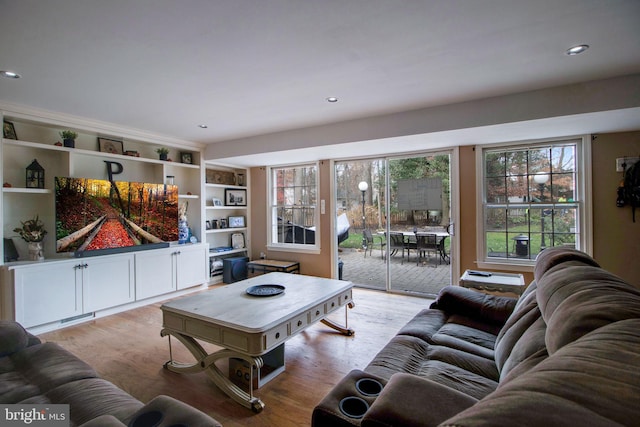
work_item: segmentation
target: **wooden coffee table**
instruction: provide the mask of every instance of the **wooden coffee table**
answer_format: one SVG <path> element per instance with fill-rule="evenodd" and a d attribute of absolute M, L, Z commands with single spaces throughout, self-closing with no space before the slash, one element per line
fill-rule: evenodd
<path fill-rule="evenodd" d="M 180 373 L 206 372 L 216 385 L 233 399 L 256 412 L 261 412 L 265 404 L 253 394 L 255 374 L 262 384 L 284 370 L 284 343 L 290 338 L 315 323 L 320 321 L 346 335 L 353 335 L 354 331 L 347 327 L 347 308 L 353 307 L 351 282 L 302 275 L 273 272 L 168 302 L 162 305 L 163 321 L 162 336 L 174 336 L 194 355 L 196 362 L 192 364 L 185 364 L 174 361 L 169 340 L 170 360 L 164 365 L 168 370 Z M 220 359 L 241 359 L 250 365 L 247 392 L 231 381 L 216 364 Z M 284 285 L 284 292 L 271 296 L 254 296 L 247 294 L 247 289 L 257 285 Z M 341 308 L 345 308 L 345 325 L 341 326 L 324 318 L 329 314 Z M 209 355 L 197 340 L 202 340 L 224 348 Z M 269 369 L 262 369 L 266 360 L 270 364 Z M 262 371 L 268 372 L 268 377 L 261 377 Z"/>

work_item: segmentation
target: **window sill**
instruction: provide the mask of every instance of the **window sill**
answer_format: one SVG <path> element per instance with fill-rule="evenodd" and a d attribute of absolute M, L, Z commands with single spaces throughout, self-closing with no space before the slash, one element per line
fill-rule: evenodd
<path fill-rule="evenodd" d="M 301 246 L 303 245 L 297 246 L 280 246 L 268 245 L 267 248 L 268 251 L 279 252 L 301 253 L 310 254 L 321 254 L 321 249 L 317 247 L 313 246 L 308 248 Z"/>
<path fill-rule="evenodd" d="M 491 270 L 491 269 L 495 269 L 503 271 L 526 272 L 533 272 L 535 263 L 534 261 L 528 262 L 502 262 L 497 260 L 495 261 L 476 261 L 476 264 L 479 268 Z"/>

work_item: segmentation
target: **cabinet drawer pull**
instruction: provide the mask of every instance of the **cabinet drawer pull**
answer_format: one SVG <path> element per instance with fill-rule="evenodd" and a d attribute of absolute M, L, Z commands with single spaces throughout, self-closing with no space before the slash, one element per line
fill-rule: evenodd
<path fill-rule="evenodd" d="M 317 317 L 320 313 L 320 312 L 318 309 L 315 314 Z"/>
<path fill-rule="evenodd" d="M 300 320 L 298 320 L 297 325 L 299 328 L 302 324 L 302 321 Z"/>
<path fill-rule="evenodd" d="M 275 338 L 278 339 L 280 338 L 280 334 L 278 331 L 275 335 Z"/>

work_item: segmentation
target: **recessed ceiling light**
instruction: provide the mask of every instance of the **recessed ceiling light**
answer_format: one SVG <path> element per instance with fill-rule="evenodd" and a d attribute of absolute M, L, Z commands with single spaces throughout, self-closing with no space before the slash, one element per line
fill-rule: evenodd
<path fill-rule="evenodd" d="M 567 49 L 566 54 L 570 56 L 574 56 L 579 54 L 585 51 L 589 48 L 589 45 L 583 44 L 581 45 L 577 45 Z"/>
<path fill-rule="evenodd" d="M 330 97 L 326 98 L 327 101 L 331 103 L 333 103 L 338 102 L 338 98 L 336 97 Z"/>
<path fill-rule="evenodd" d="M 200 124 L 197 126 L 203 129 L 207 129 L 208 127 L 208 125 L 204 124 Z"/>
<path fill-rule="evenodd" d="M 11 71 L 5 70 L 1 70 L 0 73 L 3 77 L 17 79 L 21 77 L 18 73 Z"/>

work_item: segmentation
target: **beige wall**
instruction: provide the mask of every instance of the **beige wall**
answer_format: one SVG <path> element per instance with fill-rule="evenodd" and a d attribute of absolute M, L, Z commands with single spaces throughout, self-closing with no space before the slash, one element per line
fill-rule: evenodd
<path fill-rule="evenodd" d="M 594 249 L 594 257 L 602 267 L 616 274 L 629 282 L 640 285 L 640 209 L 636 209 L 636 223 L 632 221 L 631 207 L 620 208 L 616 207 L 617 188 L 622 178 L 622 172 L 615 172 L 615 158 L 630 156 L 640 156 L 640 131 L 631 132 L 604 134 L 598 135 L 592 143 L 593 196 L 594 197 L 593 210 L 594 231 L 593 235 Z"/>
<path fill-rule="evenodd" d="M 601 134 L 594 140 L 592 153 L 593 163 L 593 208 L 594 230 L 593 239 L 595 259 L 606 269 L 633 283 L 640 284 L 640 208 L 636 213 L 636 224 L 631 221 L 631 207 L 617 208 L 615 204 L 617 187 L 622 177 L 621 173 L 615 171 L 615 157 L 640 156 L 640 131 L 623 133 Z M 266 213 L 267 200 L 265 168 L 251 168 L 251 248 L 254 259 L 258 257 L 261 251 L 267 253 L 270 258 L 300 261 L 302 273 L 324 277 L 331 277 L 331 233 L 331 217 L 333 198 L 330 192 L 330 161 L 323 161 L 320 165 L 320 198 L 326 200 L 327 207 L 326 214 L 321 216 L 321 251 L 319 255 L 302 254 L 289 252 L 266 252 Z M 460 274 L 467 269 L 476 269 L 476 171 L 474 146 L 462 146 L 460 150 L 460 223 L 457 228 L 457 235 L 460 247 Z M 532 280 L 532 273 L 523 272 L 527 283 Z"/>

